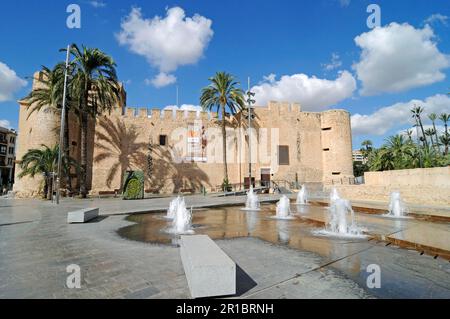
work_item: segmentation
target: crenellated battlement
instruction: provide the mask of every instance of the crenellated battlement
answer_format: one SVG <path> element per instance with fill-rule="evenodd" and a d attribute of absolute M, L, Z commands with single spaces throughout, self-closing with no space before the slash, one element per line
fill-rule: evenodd
<path fill-rule="evenodd" d="M 217 117 L 217 112 L 211 112 L 187 110 L 178 110 L 150 108 L 134 107 L 125 107 L 122 117 L 133 118 L 137 118 L 159 119 L 167 121 L 175 121 L 198 120 L 202 120 L 206 121 Z"/>

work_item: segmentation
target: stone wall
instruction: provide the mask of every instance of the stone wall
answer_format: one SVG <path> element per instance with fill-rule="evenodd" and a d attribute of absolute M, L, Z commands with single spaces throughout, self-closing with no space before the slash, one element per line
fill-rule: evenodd
<path fill-rule="evenodd" d="M 91 121 L 88 139 L 88 188 L 93 196 L 103 191 L 113 191 L 121 188 L 123 175 L 126 170 L 143 170 L 145 175 L 145 189 L 152 192 L 169 193 L 185 190 L 199 191 L 204 187 L 209 191 L 217 189 L 222 183 L 223 177 L 221 118 L 215 113 L 125 107 L 125 99 L 110 113 Z M 343 110 L 331 110 L 323 112 L 303 112 L 299 104 L 283 102 L 269 102 L 267 106 L 254 108 L 255 117 L 252 123 L 252 177 L 260 181 L 262 172 L 270 172 L 271 181 L 309 183 L 331 183 L 335 178 L 346 185 L 353 177 L 352 168 L 350 114 Z M 58 142 L 59 113 L 42 111 L 29 115 L 26 102 L 20 101 L 19 132 L 17 160 L 20 160 L 27 150 L 44 144 L 51 146 Z M 227 151 L 228 173 L 230 183 L 242 183 L 248 175 L 248 146 L 247 121 L 240 113 L 227 119 Z M 181 136 L 193 122 L 212 132 L 207 134 L 206 161 L 181 162 L 174 160 L 186 144 Z M 42 177 L 17 179 L 14 189 L 19 197 L 36 196 L 42 184 Z M 80 160 L 80 131 L 78 119 L 72 115 L 70 119 L 70 153 L 75 159 Z M 279 146 L 288 146 L 288 164 L 281 165 L 278 161 Z M 167 135 L 167 145 L 159 145 L 159 135 Z M 75 188 L 79 183 L 75 177 L 72 182 Z M 148 164 L 149 160 L 154 164 L 150 172 Z M 16 175 L 21 174 L 18 168 Z"/>
<path fill-rule="evenodd" d="M 339 191 L 342 196 L 351 200 L 362 200 L 381 201 L 388 202 L 391 191 L 400 191 L 403 199 L 408 203 L 420 205 L 427 205 L 450 206 L 450 167 L 444 167 L 440 168 L 433 168 L 419 169 L 401 170 L 378 172 L 369 172 L 365 173 L 365 184 L 361 185 L 334 185 Z M 332 187 L 328 185 L 328 190 Z"/>

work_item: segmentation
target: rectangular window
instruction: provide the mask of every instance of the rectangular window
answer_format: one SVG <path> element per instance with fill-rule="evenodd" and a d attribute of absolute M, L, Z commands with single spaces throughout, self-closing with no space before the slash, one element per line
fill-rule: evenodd
<path fill-rule="evenodd" d="M 0 154 L 4 154 L 5 155 L 7 151 L 7 147 L 2 145 L 0 147 Z"/>
<path fill-rule="evenodd" d="M 323 151 L 329 151 L 331 149 L 327 148 L 324 148 Z"/>
<path fill-rule="evenodd" d="M 332 175 L 339 175 L 342 173 L 338 172 L 332 172 Z"/>
<path fill-rule="evenodd" d="M 331 127 L 326 127 L 321 129 L 323 130 L 321 131 L 326 131 L 331 130 Z"/>
<path fill-rule="evenodd" d="M 289 165 L 289 146 L 285 145 L 279 145 L 278 148 L 278 164 L 281 165 Z"/>
<path fill-rule="evenodd" d="M 159 145 L 164 146 L 167 144 L 167 135 L 159 135 Z"/>
<path fill-rule="evenodd" d="M 10 154 L 14 154 L 14 147 L 9 147 L 8 153 Z"/>

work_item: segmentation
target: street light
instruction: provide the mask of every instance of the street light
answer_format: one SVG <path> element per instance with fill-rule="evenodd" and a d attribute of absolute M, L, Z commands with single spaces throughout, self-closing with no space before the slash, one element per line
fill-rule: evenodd
<path fill-rule="evenodd" d="M 60 136 L 59 149 L 57 169 L 56 180 L 56 204 L 59 204 L 60 200 L 60 182 L 62 163 L 62 157 L 64 145 L 64 140 L 65 122 L 66 104 L 67 82 L 68 75 L 69 59 L 71 45 L 67 45 L 67 49 L 64 80 L 63 99 L 61 114 Z"/>
<path fill-rule="evenodd" d="M 252 158 L 251 157 L 252 153 L 251 142 L 251 125 L 252 113 L 251 108 L 252 110 L 252 103 L 253 105 L 256 101 L 251 98 L 255 96 L 255 93 L 251 92 L 250 89 L 250 77 L 248 77 L 248 83 L 247 100 L 248 120 L 248 127 L 249 147 L 249 189 L 252 185 L 252 179 L 251 162 Z"/>

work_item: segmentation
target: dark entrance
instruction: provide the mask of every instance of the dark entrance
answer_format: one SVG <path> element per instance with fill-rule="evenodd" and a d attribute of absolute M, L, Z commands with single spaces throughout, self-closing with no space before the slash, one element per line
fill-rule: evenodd
<path fill-rule="evenodd" d="M 270 168 L 262 168 L 261 171 L 261 186 L 266 187 L 270 187 L 271 176 L 270 172 Z"/>

